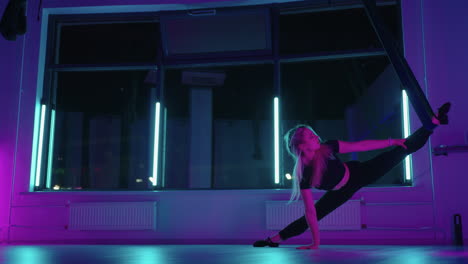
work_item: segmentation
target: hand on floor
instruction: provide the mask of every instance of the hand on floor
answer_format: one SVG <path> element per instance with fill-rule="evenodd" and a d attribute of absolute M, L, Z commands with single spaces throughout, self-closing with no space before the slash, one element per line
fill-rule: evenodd
<path fill-rule="evenodd" d="M 307 245 L 298 247 L 295 249 L 318 249 L 319 247 L 318 245 L 312 244 L 311 245 Z"/>

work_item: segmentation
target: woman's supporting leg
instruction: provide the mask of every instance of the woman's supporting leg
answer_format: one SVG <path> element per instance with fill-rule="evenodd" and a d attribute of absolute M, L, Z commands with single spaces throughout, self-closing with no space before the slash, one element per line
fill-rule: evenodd
<path fill-rule="evenodd" d="M 350 199 L 362 186 L 359 177 L 355 177 L 351 176 L 347 184 L 338 190 L 327 191 L 315 204 L 317 218 L 319 221 L 340 206 Z M 285 228 L 278 233 L 283 241 L 290 238 L 301 234 L 306 231 L 309 227 L 305 216 L 302 216 L 290 224 Z M 350 175 L 355 175 L 357 176 L 361 174 L 361 163 L 356 161 L 346 163 L 350 171 Z"/>
<path fill-rule="evenodd" d="M 352 196 L 358 189 L 354 188 L 350 185 L 345 185 L 342 189 L 334 191 L 329 191 L 324 194 L 315 204 L 317 215 L 318 222 L 327 215 L 343 204 L 351 198 Z M 305 232 L 309 227 L 305 216 L 302 216 L 290 224 L 285 228 L 279 232 L 282 241 L 290 238 L 301 234 Z"/>

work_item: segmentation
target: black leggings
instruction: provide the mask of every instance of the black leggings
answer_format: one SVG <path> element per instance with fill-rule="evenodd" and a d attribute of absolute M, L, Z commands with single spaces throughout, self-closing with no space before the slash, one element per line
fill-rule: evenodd
<path fill-rule="evenodd" d="M 317 215 L 319 221 L 324 217 L 346 202 L 361 188 L 375 182 L 397 165 L 408 155 L 420 149 L 427 141 L 433 131 L 422 127 L 406 139 L 405 145 L 407 146 L 407 150 L 402 147 L 396 147 L 379 155 L 372 159 L 365 162 L 353 161 L 345 163 L 349 166 L 350 177 L 345 186 L 338 190 L 331 190 L 326 192 L 315 204 Z M 281 239 L 285 240 L 301 234 L 309 228 L 305 215 L 290 224 L 285 228 L 279 232 Z"/>

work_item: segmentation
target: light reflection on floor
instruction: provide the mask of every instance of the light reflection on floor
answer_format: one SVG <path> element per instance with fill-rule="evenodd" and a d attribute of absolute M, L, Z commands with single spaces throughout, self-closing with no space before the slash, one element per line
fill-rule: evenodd
<path fill-rule="evenodd" d="M 329 245 L 323 246 L 318 250 L 296 250 L 294 246 L 284 246 L 277 248 L 254 248 L 249 245 L 42 245 L 34 246 L 16 245 L 0 246 L 0 263 L 17 264 L 63 264 L 94 263 L 105 264 L 109 263 L 128 264 L 192 263 L 201 263 L 205 264 L 216 263 L 229 263 L 242 264 L 246 263 L 267 264 L 335 263 L 361 263 L 396 264 L 431 264 L 440 263 L 453 264 L 468 263 L 468 249 L 464 248 L 427 246 L 343 246 Z"/>

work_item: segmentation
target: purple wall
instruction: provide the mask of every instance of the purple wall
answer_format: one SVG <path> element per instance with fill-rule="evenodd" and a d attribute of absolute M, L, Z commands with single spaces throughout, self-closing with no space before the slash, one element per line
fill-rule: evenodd
<path fill-rule="evenodd" d="M 8 42 L 2 39 L 0 41 L 0 125 L 0 183 L 0 239 L 4 240 L 6 238 L 9 219 L 11 189 L 14 170 L 14 160 L 16 136 L 18 109 L 21 66 L 21 58 L 23 43 L 23 38 L 18 38 L 17 42 Z M 3 14 L 7 1 L 0 0 L 0 14 Z"/>
<path fill-rule="evenodd" d="M 468 36 L 466 32 L 468 28 L 468 18 L 466 14 L 468 3 L 462 0 L 450 1 L 444 4 L 439 0 L 424 1 L 423 7 L 424 35 L 428 92 L 430 103 L 437 107 L 449 99 L 453 104 L 449 126 L 440 129 L 432 138 L 432 146 L 447 145 L 468 144 L 466 137 L 468 130 L 468 108 L 467 104 L 468 98 L 467 76 L 468 60 Z M 446 157 L 444 156 L 434 157 L 432 160 L 434 180 L 436 220 L 436 225 L 449 234 L 452 227 L 452 214 L 460 213 L 463 218 L 465 240 L 468 236 L 468 206 L 466 192 L 468 184 L 468 174 L 465 168 L 468 158 L 468 153 L 453 153 Z"/>
<path fill-rule="evenodd" d="M 436 0 L 422 1 L 403 1 L 404 31 L 406 56 L 421 85 L 426 91 L 429 101 L 435 110 L 446 101 L 451 101 L 453 106 L 450 115 L 450 125 L 438 129 L 430 139 L 431 147 L 442 145 L 456 145 L 467 144 L 464 134 L 468 129 L 468 123 L 466 101 L 468 97 L 468 90 L 463 86 L 466 82 L 466 69 L 468 62 L 468 53 L 466 49 L 468 38 L 464 32 L 468 26 L 468 19 L 464 13 L 468 6 L 465 1 L 451 1 L 449 5 Z M 432 189 L 436 233 L 436 240 L 451 244 L 452 238 L 452 215 L 459 212 L 463 217 L 464 239 L 468 237 L 466 229 L 468 222 L 468 205 L 464 202 L 465 190 L 468 180 L 462 164 L 468 160 L 468 153 L 454 153 L 447 156 L 436 156 L 426 159 L 426 153 L 416 153 L 415 170 L 423 172 L 425 167 L 431 174 Z"/>
<path fill-rule="evenodd" d="M 25 61 L 23 71 L 23 93 L 21 98 L 19 130 L 16 131 L 18 111 L 22 44 L 22 38 L 13 43 L 0 39 L 0 75 L 1 95 L 0 100 L 2 127 L 0 134 L 0 178 L 0 225 L 3 240 L 9 225 L 11 233 L 11 241 L 58 241 L 66 238 L 70 241 L 92 242 L 98 240 L 167 241 L 208 242 L 217 240 L 246 243 L 270 234 L 265 228 L 265 201 L 287 199 L 290 192 L 274 190 L 139 192 L 28 193 L 34 114 L 38 82 L 40 39 L 40 24 L 31 15 L 29 21 L 29 31 L 25 38 Z M 467 175 L 463 173 L 462 161 L 466 162 L 468 154 L 451 154 L 447 157 L 431 157 L 429 147 L 425 148 L 414 155 L 415 188 L 366 188 L 355 195 L 355 199 L 363 198 L 367 204 L 363 209 L 363 221 L 371 228 L 360 231 L 334 232 L 322 232 L 323 243 L 449 243 L 451 236 L 450 218 L 453 213 L 460 213 L 464 216 L 465 238 L 468 227 L 468 204 L 463 202 L 464 186 L 468 186 Z M 421 1 L 403 0 L 403 12 L 406 56 L 420 83 L 427 90 L 430 103 L 435 107 L 447 100 L 452 101 L 451 125 L 439 129 L 431 139 L 432 145 L 465 143 L 463 136 L 468 128 L 467 109 L 463 107 L 468 95 L 468 90 L 463 87 L 468 60 L 468 52 L 464 50 L 468 41 L 463 29 L 467 28 L 468 19 L 463 13 L 467 6 L 462 0 L 451 1 L 451 6 L 445 6 L 438 0 Z M 158 201 L 158 229 L 154 232 L 83 232 L 66 230 L 69 202 L 132 201 L 154 201 Z M 96 1 L 44 1 L 44 7 L 94 5 Z M 16 132 L 18 136 L 15 182 L 11 219 L 9 223 L 10 189 L 13 172 Z M 179 5 L 168 6 L 169 1 L 156 1 L 140 0 L 137 4 L 166 4 L 166 8 L 189 8 L 195 1 L 179 1 Z M 295 243 L 307 243 L 311 236 L 307 233 L 290 242 Z M 38 0 L 31 0 L 28 13 L 33 14 L 37 12 Z M 106 4 L 126 5 L 132 1 L 108 0 Z M 419 122 L 413 113 L 413 128 L 418 128 Z M 0 0 L 0 9 L 2 13 L 7 0 Z M 230 4 L 242 4 L 231 0 Z M 159 6 L 150 6 L 156 11 Z"/>

